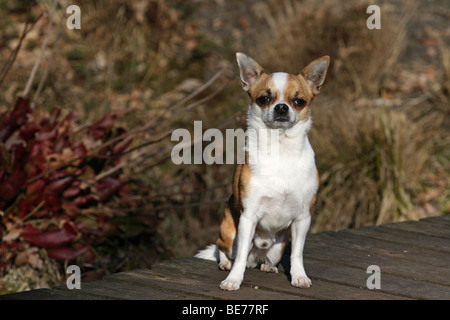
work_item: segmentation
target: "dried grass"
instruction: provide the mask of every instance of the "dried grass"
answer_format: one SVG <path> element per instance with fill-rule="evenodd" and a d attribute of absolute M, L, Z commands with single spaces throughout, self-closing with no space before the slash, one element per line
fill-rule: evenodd
<path fill-rule="evenodd" d="M 405 67 L 402 60 L 407 41 L 407 26 L 417 9 L 417 2 L 408 2 L 401 13 L 393 13 L 393 8 L 386 4 L 382 6 L 383 17 L 381 30 L 369 30 L 366 25 L 368 1 L 347 1 L 338 5 L 332 1 L 284 1 L 268 1 L 257 8 L 256 12 L 266 20 L 269 32 L 262 34 L 252 53 L 265 66 L 270 66 L 270 70 L 281 70 L 297 74 L 309 61 L 326 54 L 331 56 L 332 64 L 322 92 L 313 105 L 313 128 L 310 136 L 314 148 L 321 178 L 318 200 L 314 210 L 312 231 L 331 230 L 419 218 L 438 213 L 444 208 L 438 203 L 448 191 L 448 162 L 443 155 L 449 144 L 449 134 L 441 114 L 448 112 L 448 95 L 442 95 L 448 85 L 448 71 L 444 72 L 432 92 L 428 86 L 419 95 L 413 96 L 408 92 L 399 92 L 397 72 Z M 419 196 L 433 189 L 435 197 L 426 202 L 419 200 Z M 443 70 L 447 70 L 448 61 L 442 60 Z"/>
<path fill-rule="evenodd" d="M 315 108 L 314 129 L 311 134 L 311 139 L 315 148 L 317 161 L 321 175 L 321 185 L 315 212 L 315 222 L 312 230 L 339 229 L 421 218 L 430 214 L 423 210 L 417 200 L 418 195 L 424 191 L 424 184 L 427 180 L 434 181 L 437 177 L 441 164 L 436 158 L 435 141 L 441 137 L 443 120 L 434 112 L 414 122 L 405 112 L 380 105 L 376 105 L 371 101 L 365 101 L 359 104 L 343 106 L 336 100 L 328 100 Z M 325 117 L 332 113 L 332 120 Z M 432 213 L 437 213 L 434 209 Z"/>

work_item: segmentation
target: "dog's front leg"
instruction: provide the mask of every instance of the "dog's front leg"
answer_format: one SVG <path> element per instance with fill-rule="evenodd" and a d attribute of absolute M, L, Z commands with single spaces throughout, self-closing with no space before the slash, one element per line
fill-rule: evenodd
<path fill-rule="evenodd" d="M 292 248 L 291 255 L 291 268 L 290 272 L 291 276 L 291 284 L 296 287 L 300 287 L 307 288 L 311 286 L 311 280 L 307 276 L 304 269 L 303 262 L 303 249 L 307 232 L 309 228 L 311 219 L 311 218 L 308 212 L 307 216 L 303 216 L 293 221 L 291 225 Z"/>
<path fill-rule="evenodd" d="M 221 282 L 220 287 L 221 289 L 230 291 L 239 289 L 240 285 L 243 280 L 244 274 L 246 267 L 248 255 L 250 251 L 254 234 L 255 233 L 256 221 L 248 217 L 244 214 L 242 214 L 239 221 L 238 231 L 237 238 L 237 250 L 236 257 L 231 270 L 229 274 L 225 280 Z"/>

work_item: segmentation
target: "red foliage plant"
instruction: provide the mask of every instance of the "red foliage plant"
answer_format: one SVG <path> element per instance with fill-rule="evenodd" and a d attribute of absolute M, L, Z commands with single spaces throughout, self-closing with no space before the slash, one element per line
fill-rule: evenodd
<path fill-rule="evenodd" d="M 49 112 L 34 112 L 30 107 L 27 99 L 19 98 L 13 110 L 0 115 L 0 234 L 2 241 L 0 247 L 0 274 L 5 271 L 20 251 L 30 246 L 34 246 L 46 251 L 48 257 L 58 260 L 77 260 L 85 264 L 92 264 L 97 256 L 94 249 L 108 237 L 123 231 L 113 218 L 124 216 L 117 207 L 133 207 L 129 182 L 121 178 L 117 170 L 114 174 L 103 174 L 106 170 L 114 167 L 122 161 L 121 155 L 132 142 L 132 138 L 119 139 L 126 131 L 125 126 L 116 120 L 124 113 L 110 112 L 88 128 L 74 133 L 74 113 L 69 113 L 66 117 L 61 117 L 61 110 L 56 108 Z"/>

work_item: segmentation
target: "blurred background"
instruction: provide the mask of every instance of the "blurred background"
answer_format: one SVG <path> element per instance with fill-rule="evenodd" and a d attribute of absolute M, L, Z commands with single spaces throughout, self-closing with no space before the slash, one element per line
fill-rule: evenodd
<path fill-rule="evenodd" d="M 98 279 L 109 273 L 148 267 L 162 260 L 191 256 L 202 247 L 215 241 L 224 204 L 230 195 L 233 164 L 173 164 L 170 157 L 172 148 L 178 143 L 169 140 L 173 129 L 184 128 L 193 133 L 194 121 L 202 121 L 203 132 L 209 128 L 230 129 L 244 128 L 248 96 L 242 91 L 234 52 L 241 51 L 253 57 L 269 72 L 282 71 L 298 74 L 310 61 L 324 55 L 331 56 L 331 65 L 321 93 L 312 104 L 313 127 L 309 135 L 321 178 L 317 202 L 312 211 L 311 232 L 359 227 L 445 214 L 450 211 L 449 173 L 450 169 L 450 8 L 448 0 L 422 1 L 202 0 L 59 1 L 55 7 L 53 0 L 29 1 L 0 0 L 0 294 L 64 284 L 67 265 L 76 264 L 82 268 L 83 279 Z M 381 29 L 369 30 L 366 25 L 368 6 L 374 4 L 381 8 Z M 71 4 L 79 5 L 81 15 L 81 29 L 68 29 L 66 8 Z"/>

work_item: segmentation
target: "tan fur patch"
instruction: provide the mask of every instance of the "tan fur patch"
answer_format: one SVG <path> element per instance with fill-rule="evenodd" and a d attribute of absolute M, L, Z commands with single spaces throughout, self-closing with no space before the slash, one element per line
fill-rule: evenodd
<path fill-rule="evenodd" d="M 307 84 L 306 80 L 304 79 L 302 75 L 295 76 L 297 75 L 288 74 L 287 85 L 285 89 L 285 93 L 284 100 L 290 104 L 290 105 L 297 114 L 300 121 L 306 121 L 310 116 L 310 110 L 309 105 L 313 98 L 314 97 L 311 90 Z M 305 106 L 301 107 L 296 106 L 292 100 L 296 98 L 300 98 L 305 100 L 306 102 Z"/>
<path fill-rule="evenodd" d="M 231 251 L 238 226 L 240 215 L 243 209 L 242 200 L 246 198 L 249 178 L 250 180 L 251 171 L 249 163 L 248 151 L 245 154 L 245 163 L 237 165 L 233 177 L 233 192 L 226 206 L 220 227 L 220 231 L 219 238 L 216 243 L 221 251 L 228 253 Z"/>
<path fill-rule="evenodd" d="M 309 206 L 309 207 L 310 212 L 313 205 L 314 205 L 316 201 L 317 195 L 318 194 L 316 193 L 313 198 Z M 317 184 L 319 187 L 320 182 L 319 175 L 318 171 L 316 169 L 316 178 Z M 317 190 L 315 191 L 317 192 Z"/>
<path fill-rule="evenodd" d="M 232 203 L 234 202 L 233 195 L 232 195 L 229 200 L 227 205 L 225 209 L 221 224 L 220 225 L 219 238 L 216 242 L 217 245 L 222 252 L 229 254 L 233 246 L 234 239 L 237 232 L 238 225 L 239 221 L 240 213 L 232 209 Z"/>
<path fill-rule="evenodd" d="M 258 79 L 248 92 L 249 95 L 252 100 L 253 103 L 256 103 L 256 100 L 260 97 L 266 95 L 266 96 L 270 96 L 272 98 L 272 102 L 276 100 L 277 94 L 274 89 L 274 85 L 271 74 L 267 74 L 263 73 Z M 266 109 L 270 107 L 271 103 L 267 105 L 259 105 L 262 109 Z"/>

